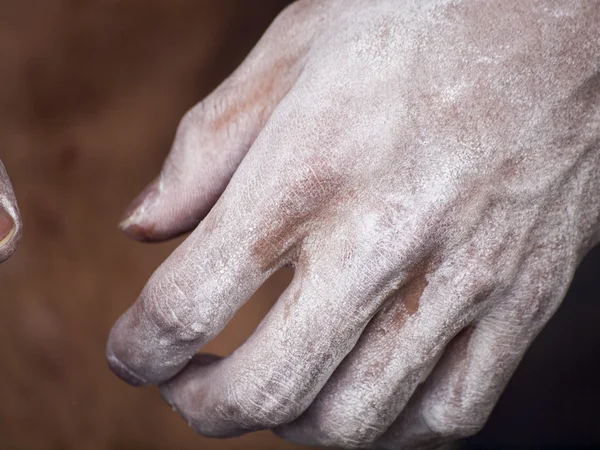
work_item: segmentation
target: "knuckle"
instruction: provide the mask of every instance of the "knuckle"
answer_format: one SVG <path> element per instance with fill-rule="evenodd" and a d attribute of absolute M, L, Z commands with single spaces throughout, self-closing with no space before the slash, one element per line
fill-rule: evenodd
<path fill-rule="evenodd" d="M 198 116 L 202 115 L 205 109 L 205 102 L 201 101 L 189 109 L 185 112 L 180 120 L 179 129 L 185 133 L 187 131 L 192 128 L 194 128 L 198 121 Z"/>
<path fill-rule="evenodd" d="M 210 319 L 202 316 L 198 311 L 193 300 L 193 288 L 186 283 L 185 278 L 176 274 L 168 274 L 151 283 L 142 295 L 142 300 L 146 310 L 152 321 L 161 334 L 165 334 L 179 342 L 184 342 L 208 339 L 210 335 L 210 327 L 206 324 L 210 323 Z"/>
<path fill-rule="evenodd" d="M 344 184 L 345 180 L 343 176 L 335 165 L 325 157 L 309 150 L 305 155 L 297 160 L 293 178 L 294 184 L 292 188 L 297 192 L 298 189 L 305 189 L 308 196 L 317 199 L 333 194 Z"/>
<path fill-rule="evenodd" d="M 550 267 L 536 267 L 532 265 L 527 270 L 522 272 L 515 291 L 514 300 L 511 305 L 513 308 L 518 309 L 520 322 L 527 322 L 538 325 L 545 324 L 555 312 L 564 297 L 566 289 L 568 288 L 570 277 L 570 273 L 566 270 L 554 270 Z"/>
<path fill-rule="evenodd" d="M 272 27 L 282 30 L 289 30 L 289 25 L 302 21 L 310 11 L 315 1 L 316 0 L 297 0 L 284 8 L 278 15 L 273 23 Z"/>
<path fill-rule="evenodd" d="M 177 162 L 183 167 L 175 167 L 181 170 L 185 168 L 185 164 L 193 162 L 197 158 L 199 145 L 207 141 L 211 141 L 220 137 L 227 136 L 228 124 L 235 114 L 236 103 L 226 92 L 222 87 L 187 111 L 180 120 L 168 162 L 174 165 L 173 156 L 184 160 Z"/>
<path fill-rule="evenodd" d="M 213 146 L 220 146 L 241 145 L 240 142 L 245 142 L 242 123 L 250 116 L 254 117 L 250 105 L 243 102 L 233 80 L 228 80 L 205 99 L 186 112 L 180 121 L 177 131 L 172 151 L 176 154 L 187 156 L 192 162 L 197 156 L 199 143 L 204 143 L 203 153 L 209 152 L 213 157 L 219 155 L 209 149 Z"/>
<path fill-rule="evenodd" d="M 202 116 L 206 109 L 205 102 L 200 102 L 184 114 L 179 123 L 175 140 L 177 146 L 185 147 L 185 145 L 180 145 L 185 143 L 198 127 L 199 123 L 199 118 Z"/>
<path fill-rule="evenodd" d="M 193 161 L 194 156 L 197 152 L 197 142 L 198 142 L 201 124 L 201 119 L 204 115 L 203 111 L 206 109 L 204 100 L 186 112 L 181 119 L 179 123 L 170 153 L 165 162 L 163 169 L 163 174 L 180 175 L 186 172 L 185 170 Z"/>
<path fill-rule="evenodd" d="M 266 374 L 261 371 L 251 371 L 244 374 L 230 390 L 226 400 L 226 404 L 222 410 L 225 419 L 234 421 L 243 429 L 248 431 L 265 429 L 280 426 L 292 421 L 300 415 L 304 409 L 298 400 L 299 391 L 288 378 L 274 371 Z"/>

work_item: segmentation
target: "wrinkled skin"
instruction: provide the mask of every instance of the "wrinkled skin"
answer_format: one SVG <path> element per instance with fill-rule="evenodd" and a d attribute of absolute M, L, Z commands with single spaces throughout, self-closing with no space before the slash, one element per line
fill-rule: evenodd
<path fill-rule="evenodd" d="M 383 0 L 298 1 L 282 13 L 238 70 L 183 118 L 171 152 L 158 179 L 135 201 L 121 227 L 132 237 L 147 241 L 164 240 L 195 228 L 190 237 L 155 272 L 137 302 L 117 321 L 108 341 L 108 359 L 115 373 L 135 385 L 161 384 L 163 397 L 202 435 L 224 437 L 270 428 L 286 439 L 305 444 L 384 449 L 427 448 L 480 430 L 529 344 L 559 306 L 579 262 L 600 237 L 600 1 Z M 292 283 L 248 341 L 226 359 L 194 354 L 221 331 L 237 310 L 270 275 L 286 264 L 296 269 Z"/>
<path fill-rule="evenodd" d="M 4 166 L 0 160 L 0 262 L 3 262 L 11 256 L 15 251 L 21 235 L 21 221 L 17 204 L 10 180 Z"/>

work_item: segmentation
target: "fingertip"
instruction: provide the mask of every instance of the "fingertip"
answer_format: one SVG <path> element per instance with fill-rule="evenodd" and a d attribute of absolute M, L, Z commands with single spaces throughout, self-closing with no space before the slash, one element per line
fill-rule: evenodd
<path fill-rule="evenodd" d="M 5 245 L 12 237 L 16 229 L 16 225 L 15 221 L 11 215 L 2 207 L 0 207 L 0 247 Z"/>
<path fill-rule="evenodd" d="M 153 320 L 143 311 L 144 307 L 140 300 L 119 318 L 113 327 L 109 335 L 106 347 L 106 356 L 109 367 L 113 373 L 127 383 L 133 386 L 154 386 L 166 382 L 182 370 L 189 360 L 185 355 L 177 357 L 178 353 L 182 351 L 183 344 L 167 337 L 169 326 L 163 327 L 157 327 Z"/>
<path fill-rule="evenodd" d="M 4 206 L 0 205 L 0 262 L 1 262 L 9 258 L 15 251 L 20 237 L 20 229 L 18 222 Z"/>
<path fill-rule="evenodd" d="M 128 321 L 124 319 L 127 317 L 127 313 L 119 319 L 111 331 L 108 340 L 106 348 L 106 356 L 109 368 L 115 375 L 130 385 L 138 387 L 152 385 L 146 378 L 142 376 L 123 361 L 131 357 L 134 346 L 132 341 L 123 338 L 128 336 L 127 327 Z"/>
<path fill-rule="evenodd" d="M 145 380 L 124 364 L 113 354 L 109 351 L 107 355 L 107 359 L 110 370 L 118 377 L 122 380 L 131 385 L 135 387 L 139 387 L 148 386 L 152 384 Z"/>
<path fill-rule="evenodd" d="M 161 396 L 165 402 L 187 422 L 190 427 L 200 434 L 211 437 L 224 437 L 213 433 L 209 425 L 201 418 L 205 416 L 199 412 L 198 407 L 204 406 L 210 391 L 210 386 L 214 386 L 214 381 L 210 381 L 210 377 L 218 365 L 225 358 L 213 354 L 201 353 L 193 356 L 184 370 L 166 382 L 159 386 Z"/>
<path fill-rule="evenodd" d="M 160 192 L 160 182 L 158 177 L 146 187 L 130 204 L 126 209 L 120 222 L 118 227 L 130 238 L 141 242 L 152 242 L 158 240 L 155 235 L 155 227 L 151 224 L 143 223 L 148 221 L 149 211 L 156 202 Z"/>
<path fill-rule="evenodd" d="M 156 242 L 160 240 L 156 237 L 155 232 L 155 228 L 152 226 L 143 226 L 129 220 L 127 220 L 120 223 L 118 227 L 129 238 L 139 242 L 148 243 Z"/>
<path fill-rule="evenodd" d="M 160 183 L 159 178 L 156 178 L 129 204 L 124 213 L 121 222 L 134 221 L 143 217 L 147 209 L 154 203 L 160 192 Z"/>
<path fill-rule="evenodd" d="M 196 227 L 205 214 L 199 199 L 195 207 L 191 205 L 190 197 L 185 188 L 174 189 L 166 190 L 161 178 L 159 177 L 148 186 L 127 208 L 118 227 L 127 237 L 136 241 L 146 243 L 160 243 L 177 237 L 190 231 Z"/>

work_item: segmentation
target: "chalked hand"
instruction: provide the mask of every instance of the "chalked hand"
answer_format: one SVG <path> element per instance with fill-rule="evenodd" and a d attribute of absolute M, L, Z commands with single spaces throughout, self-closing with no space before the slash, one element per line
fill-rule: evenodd
<path fill-rule="evenodd" d="M 108 341 L 108 359 L 115 373 L 134 385 L 160 384 L 164 398 L 201 434 L 221 438 L 269 428 L 292 442 L 353 448 L 425 448 L 474 433 L 482 426 L 529 344 L 557 309 L 583 256 L 600 238 L 600 1 L 386 0 L 299 1 L 283 11 L 242 65 L 221 86 L 184 116 L 161 174 L 131 207 L 121 227 L 138 240 L 159 241 L 195 230 L 153 275 L 136 303 L 117 322 Z M 295 268 L 294 280 L 251 337 L 232 355 L 223 359 L 194 355 L 223 329 L 238 309 L 267 278 L 286 264 Z"/>

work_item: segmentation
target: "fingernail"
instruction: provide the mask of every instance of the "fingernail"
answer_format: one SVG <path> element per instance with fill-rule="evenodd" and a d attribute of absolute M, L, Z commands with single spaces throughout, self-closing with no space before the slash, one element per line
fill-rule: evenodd
<path fill-rule="evenodd" d="M 2 246 L 8 242 L 12 237 L 15 231 L 16 226 L 14 220 L 10 214 L 6 210 L 0 206 L 0 246 Z"/>
<path fill-rule="evenodd" d="M 143 192 L 138 195 L 127 208 L 119 225 L 120 229 L 131 238 L 142 241 L 151 240 L 152 229 L 145 227 L 140 224 L 148 209 L 155 201 L 159 192 L 159 183 L 157 179 L 145 188 Z"/>
<path fill-rule="evenodd" d="M 117 357 L 113 356 L 109 356 L 108 361 L 109 367 L 113 373 L 127 383 L 133 386 L 138 387 L 150 385 L 139 376 L 125 366 Z"/>

